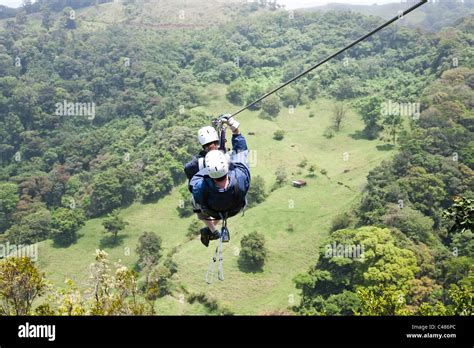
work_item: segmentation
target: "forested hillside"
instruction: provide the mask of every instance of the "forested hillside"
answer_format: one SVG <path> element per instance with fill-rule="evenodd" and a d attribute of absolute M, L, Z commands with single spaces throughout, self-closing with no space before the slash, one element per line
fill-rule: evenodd
<path fill-rule="evenodd" d="M 230 278 L 252 300 L 226 299 L 224 309 L 204 296 L 195 271 L 205 268 L 194 248 L 198 222 L 194 221 L 182 165 L 200 150 L 195 132 L 219 113 L 232 112 L 384 22 L 382 18 L 348 12 L 285 11 L 265 4 L 207 1 L 208 10 L 189 0 L 182 8 L 169 6 L 168 0 L 98 4 L 83 9 L 66 7 L 57 12 L 52 2 L 41 3 L 50 10 L 20 12 L 15 19 L 3 19 L 0 42 L 0 242 L 21 245 L 39 243 L 39 266 L 52 275 L 57 286 L 67 278 L 85 280 L 89 259 L 98 248 L 111 252 L 118 261 L 124 246 L 137 251 L 136 258 L 126 265 L 135 270 L 121 274 L 143 297 L 152 302 L 153 313 L 176 312 L 163 298 L 184 293 L 189 303 L 199 302 L 212 313 L 272 313 L 280 311 L 302 314 L 467 314 L 471 312 L 473 249 L 472 231 L 474 146 L 473 131 L 473 16 L 458 20 L 454 26 L 436 28 L 437 32 L 392 25 L 242 115 L 242 128 L 260 158 L 250 195 L 252 207 L 239 221 L 238 240 L 257 230 L 266 240 L 269 258 L 263 271 L 251 271 L 235 261 Z M 274 233 L 284 225 L 271 215 L 277 211 L 286 219 L 292 211 L 283 207 L 296 196 L 288 180 L 305 176 L 310 184 L 300 195 L 311 213 L 298 210 L 299 218 L 285 223 L 285 236 Z M 334 243 L 365 244 L 365 262 L 348 258 L 324 258 L 326 245 Z M 147 307 L 126 307 L 128 296 L 122 296 L 124 310 L 78 304 L 76 314 L 144 314 Z M 149 264 L 143 262 L 142 252 L 151 244 L 169 253 Z M 414 105 L 416 113 L 381 111 L 393 103 Z M 312 240 L 299 256 L 292 255 L 286 243 L 303 243 Z M 107 254 L 99 252 L 95 259 L 97 269 L 107 272 Z M 343 105 L 345 119 L 335 125 L 332 114 L 336 105 Z M 153 219 L 153 208 L 161 219 L 180 222 L 141 225 L 148 218 Z M 333 164 L 346 153 L 355 153 L 359 162 Z M 287 293 L 294 297 L 295 285 L 301 292 L 301 303 L 287 302 Z M 64 309 L 39 307 L 37 313 L 60 312 Z M 279 294 L 266 306 L 264 292 Z M 256 277 L 263 283 L 262 294 L 255 293 Z M 311 231 L 317 211 L 322 225 Z M 115 236 L 98 243 L 104 230 Z M 286 263 L 295 261 L 295 267 L 282 275 Z M 75 254 L 75 259 L 63 265 L 62 258 Z M 309 205 L 316 195 L 320 206 Z M 331 203 L 331 196 L 343 198 L 337 203 Z M 69 284 L 68 292 L 81 291 Z M 215 297 L 228 293 L 225 287 Z"/>

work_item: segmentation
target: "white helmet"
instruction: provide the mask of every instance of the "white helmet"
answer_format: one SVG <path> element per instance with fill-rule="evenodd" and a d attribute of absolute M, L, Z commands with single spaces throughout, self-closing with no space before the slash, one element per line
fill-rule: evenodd
<path fill-rule="evenodd" d="M 214 128 L 210 126 L 208 126 L 201 128 L 198 132 L 198 139 L 201 145 L 203 146 L 210 143 L 217 141 L 219 141 L 219 138 L 217 132 Z"/>
<path fill-rule="evenodd" d="M 220 178 L 224 176 L 228 173 L 229 169 L 229 162 L 228 158 L 222 151 L 218 150 L 212 150 L 206 155 L 205 160 L 206 168 L 208 169 L 208 173 L 211 178 L 216 179 Z"/>

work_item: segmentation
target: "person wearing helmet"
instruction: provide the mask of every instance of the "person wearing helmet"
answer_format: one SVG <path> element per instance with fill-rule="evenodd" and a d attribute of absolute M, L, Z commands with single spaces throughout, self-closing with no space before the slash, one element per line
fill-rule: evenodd
<path fill-rule="evenodd" d="M 210 240 L 214 240 L 219 238 L 220 234 L 216 226 L 220 219 L 234 216 L 240 212 L 246 205 L 246 196 L 250 186 L 251 177 L 248 162 L 248 150 L 246 141 L 239 129 L 239 123 L 230 116 L 222 116 L 222 121 L 228 124 L 233 133 L 232 140 L 233 151 L 230 156 L 217 149 L 212 150 L 207 153 L 204 160 L 204 168 L 200 169 L 192 178 L 189 183 L 195 203 L 200 207 L 202 216 L 206 218 L 203 221 L 208 227 L 201 229 L 201 241 L 207 248 Z M 223 242 L 228 241 L 228 236 L 223 237 Z"/>
<path fill-rule="evenodd" d="M 216 130 L 210 126 L 201 128 L 198 132 L 198 140 L 203 149 L 197 154 L 199 155 L 194 156 L 191 161 L 187 163 L 184 167 L 184 171 L 189 181 L 191 180 L 194 175 L 198 173 L 201 169 L 205 168 L 204 161 L 205 157 L 209 151 L 217 150 L 219 146 L 219 137 Z M 192 199 L 193 212 L 197 215 L 198 219 L 206 222 L 206 225 L 211 225 L 213 226 L 218 224 L 218 221 L 211 217 L 203 215 L 201 211 L 201 207 Z M 188 186 L 191 193 L 193 192 L 190 186 Z"/>
<path fill-rule="evenodd" d="M 200 169 L 204 168 L 204 159 L 207 153 L 212 150 L 217 150 L 219 146 L 219 137 L 216 130 L 210 126 L 201 128 L 198 132 L 198 140 L 202 147 L 202 151 L 200 151 L 198 155 L 193 157 L 193 159 L 184 166 L 184 171 L 189 181 Z"/>

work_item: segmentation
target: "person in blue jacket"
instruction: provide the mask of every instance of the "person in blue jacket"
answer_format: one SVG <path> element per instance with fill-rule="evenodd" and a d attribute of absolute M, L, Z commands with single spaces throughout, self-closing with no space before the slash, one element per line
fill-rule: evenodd
<path fill-rule="evenodd" d="M 194 175 L 200 170 L 204 168 L 204 159 L 207 153 L 212 150 L 217 150 L 219 147 L 219 137 L 216 130 L 210 126 L 201 128 L 198 132 L 198 140 L 203 149 L 197 154 L 197 155 L 193 157 L 191 161 L 187 163 L 184 167 L 184 171 L 188 179 L 191 180 Z"/>
<path fill-rule="evenodd" d="M 233 133 L 232 138 L 233 151 L 228 155 L 219 150 L 212 150 L 207 153 L 204 160 L 204 167 L 197 172 L 190 180 L 189 185 L 195 204 L 200 207 L 200 212 L 207 227 L 201 229 L 201 241 L 207 248 L 210 240 L 214 240 L 220 238 L 220 234 L 216 226 L 220 220 L 228 218 L 236 215 L 243 210 L 246 204 L 246 196 L 250 186 L 251 178 L 248 161 L 248 150 L 246 140 L 239 130 L 239 123 L 231 117 L 224 115 L 221 119 L 228 124 Z M 223 242 L 229 241 L 229 235 L 222 235 Z"/>

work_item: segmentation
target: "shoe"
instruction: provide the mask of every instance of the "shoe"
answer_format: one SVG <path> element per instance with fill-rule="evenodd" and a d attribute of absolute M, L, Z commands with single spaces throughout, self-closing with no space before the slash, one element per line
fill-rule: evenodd
<path fill-rule="evenodd" d="M 222 236 L 222 241 L 223 243 L 231 241 L 230 240 L 230 235 L 228 230 L 225 226 L 224 228 L 223 226 L 221 234 Z"/>
<path fill-rule="evenodd" d="M 221 236 L 220 232 L 218 231 L 220 230 L 217 230 L 213 232 L 209 232 L 209 240 L 216 240 L 220 238 Z"/>
<path fill-rule="evenodd" d="M 201 239 L 201 241 L 204 246 L 208 247 L 209 245 L 209 235 L 211 231 L 209 231 L 211 230 L 207 227 L 200 229 Z"/>

